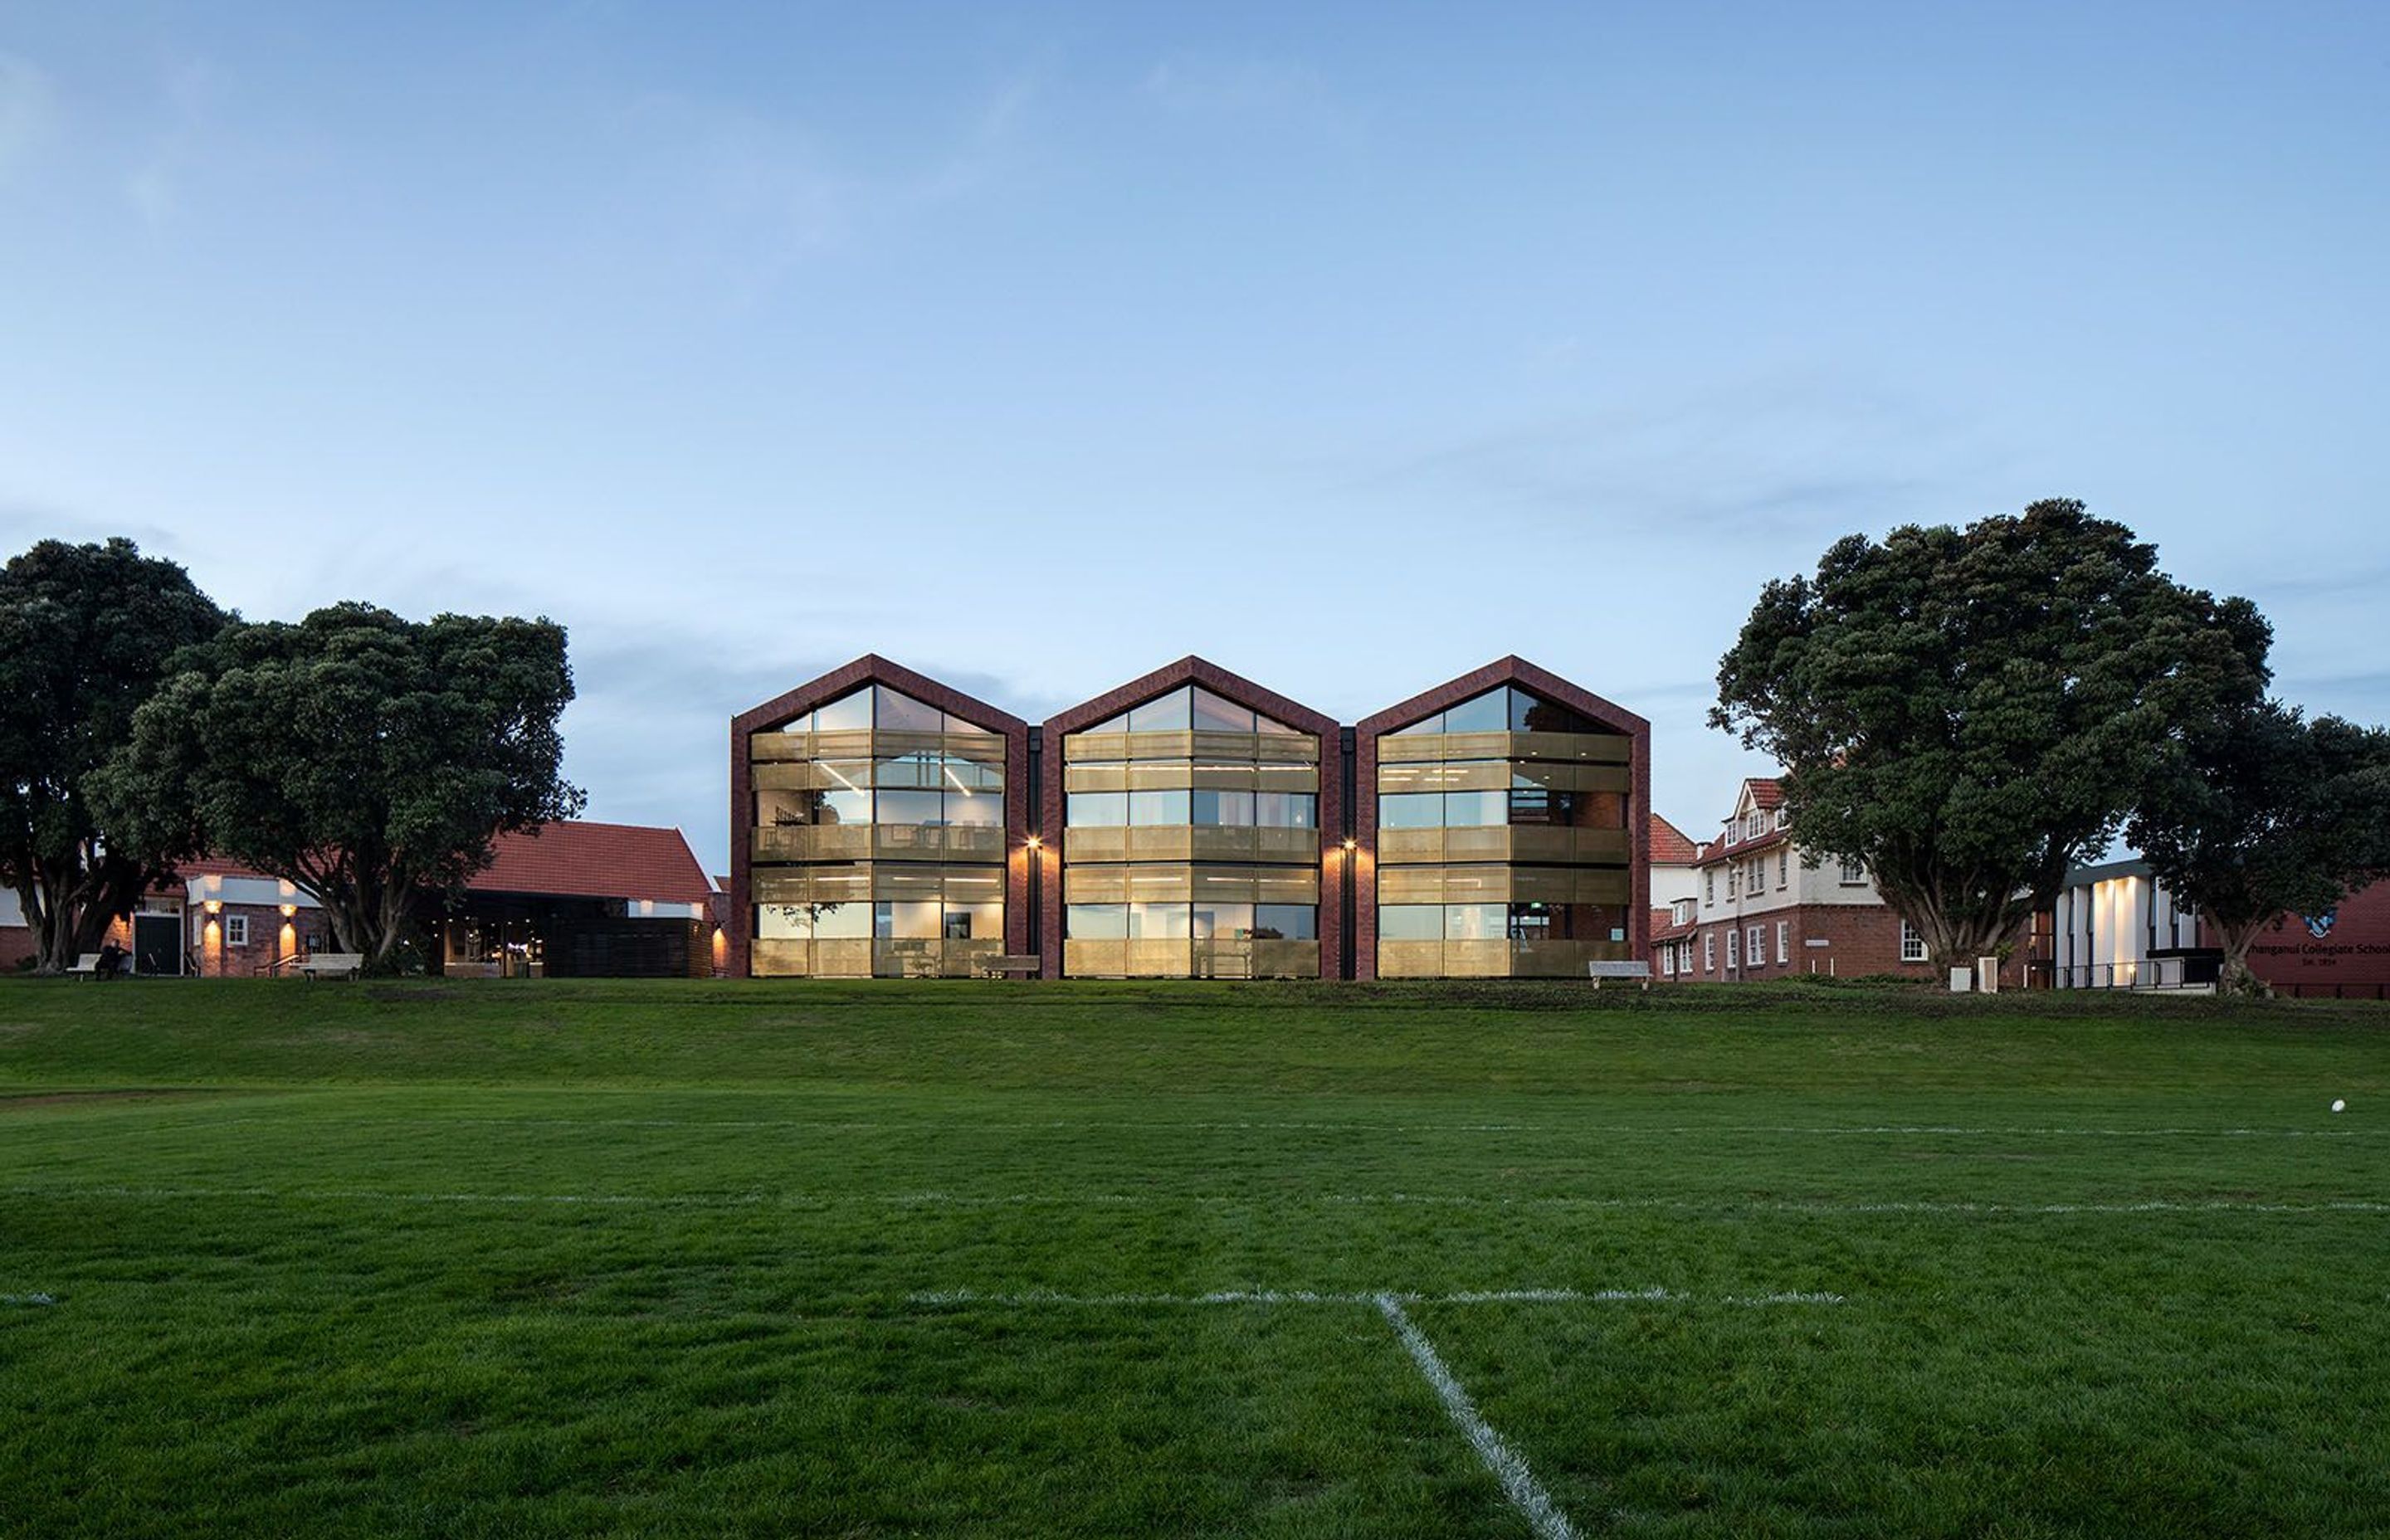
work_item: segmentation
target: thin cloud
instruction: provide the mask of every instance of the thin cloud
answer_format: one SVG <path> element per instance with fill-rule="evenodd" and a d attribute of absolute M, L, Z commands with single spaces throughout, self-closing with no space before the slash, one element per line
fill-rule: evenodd
<path fill-rule="evenodd" d="M 55 133 L 58 122 L 57 97 L 46 75 L 30 61 L 15 54 L 0 53 L 0 178 L 31 160 L 37 148 Z"/>

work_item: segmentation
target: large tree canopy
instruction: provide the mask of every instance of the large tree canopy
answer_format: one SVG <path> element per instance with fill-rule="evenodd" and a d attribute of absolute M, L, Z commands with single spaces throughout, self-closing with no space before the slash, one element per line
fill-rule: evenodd
<path fill-rule="evenodd" d="M 130 743 L 105 779 L 106 802 L 128 818 L 171 823 L 212 851 L 289 881 L 320 904 L 341 946 L 384 970 L 427 900 L 456 890 L 490 861 L 495 836 L 575 815 L 584 797 L 561 779 L 559 716 L 573 696 L 563 629 L 548 622 L 443 615 L 418 624 L 368 605 L 346 604 L 316 611 L 299 622 L 237 625 L 183 659 L 183 667 L 135 716 Z"/>
<path fill-rule="evenodd" d="M 2267 700 L 2193 730 L 2157 764 L 2127 831 L 2161 883 L 2204 916 L 2224 953 L 2224 982 L 2228 987 L 2251 987 L 2246 954 L 2261 929 L 2286 911 L 2316 916 L 2332 909 L 2349 893 L 2390 873 L 2390 734 L 2328 715 L 2308 722 L 2294 709 Z"/>
<path fill-rule="evenodd" d="M 2269 627 L 2246 599 L 2217 600 L 2157 571 L 2155 548 L 2071 500 L 2049 500 L 1965 528 L 1904 526 L 1879 543 L 1854 534 L 1830 547 L 1814 575 L 1768 583 L 1718 674 L 1719 698 L 1710 720 L 1782 764 L 1793 835 L 1810 852 L 1864 862 L 1889 903 L 1916 928 L 1936 962 L 1953 964 L 1995 949 L 2054 897 L 2069 866 L 2101 852 L 2133 805 L 2153 760 L 2190 727 L 2257 698 L 2266 684 Z"/>
<path fill-rule="evenodd" d="M 175 563 L 141 556 L 134 543 L 118 537 L 101 545 L 43 541 L 0 569 L 0 879 L 15 892 L 35 939 L 38 969 L 54 973 L 96 946 L 111 919 L 130 910 L 146 887 L 170 874 L 174 858 L 191 853 L 170 833 L 155 839 L 103 820 L 92 803 L 92 777 L 129 734 L 135 711 L 161 684 L 171 654 L 216 635 L 228 619 Z"/>

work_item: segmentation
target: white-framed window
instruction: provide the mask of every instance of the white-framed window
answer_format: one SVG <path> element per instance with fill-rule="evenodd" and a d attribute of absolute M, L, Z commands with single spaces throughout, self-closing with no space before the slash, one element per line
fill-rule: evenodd
<path fill-rule="evenodd" d="M 1776 923 L 1776 960 L 1779 965 L 1789 965 L 1791 959 L 1789 921 L 1780 920 Z"/>
<path fill-rule="evenodd" d="M 249 943 L 249 917 L 236 914 L 225 916 L 224 922 L 224 941 L 225 945 L 233 947 L 246 947 Z"/>
<path fill-rule="evenodd" d="M 1866 882 L 1866 875 L 1863 863 L 1844 856 L 1840 863 L 1839 882 L 1845 886 L 1859 886 Z"/>
<path fill-rule="evenodd" d="M 1789 810 L 1782 808 L 1779 808 L 1774 815 L 1774 828 L 1780 830 L 1786 828 L 1789 825 Z"/>
<path fill-rule="evenodd" d="M 1704 871 L 1704 902 L 1714 905 L 1716 900 L 1715 886 L 1715 869 L 1712 867 Z"/>
<path fill-rule="evenodd" d="M 1729 865 L 1728 868 L 1728 896 L 1731 899 L 1739 894 L 1741 874 L 1741 864 L 1738 862 Z"/>
<path fill-rule="evenodd" d="M 1757 839 L 1766 829 L 1765 815 L 1755 810 L 1745 819 L 1745 839 Z"/>
<path fill-rule="evenodd" d="M 1702 936 L 1703 955 L 1703 967 L 1704 971 L 1715 971 L 1716 963 L 1715 932 L 1707 932 Z"/>
<path fill-rule="evenodd" d="M 1763 926 L 1754 925 L 1747 931 L 1746 957 L 1750 968 L 1756 969 L 1765 966 L 1767 958 Z"/>
<path fill-rule="evenodd" d="M 1922 963 L 1928 959 L 1927 947 L 1922 938 L 1907 920 L 1903 918 L 1900 929 L 1900 956 L 1903 963 Z"/>
<path fill-rule="evenodd" d="M 1790 856 L 1789 848 L 1780 851 L 1778 866 L 1777 886 L 1780 891 L 1789 886 L 1789 862 Z"/>
<path fill-rule="evenodd" d="M 1763 890 L 1766 884 L 1766 859 L 1764 855 L 1753 857 L 1749 883 L 1750 891 L 1755 893 Z"/>
<path fill-rule="evenodd" d="M 1739 970 L 1741 966 L 1741 931 L 1729 928 L 1727 933 L 1727 969 L 1730 971 Z"/>

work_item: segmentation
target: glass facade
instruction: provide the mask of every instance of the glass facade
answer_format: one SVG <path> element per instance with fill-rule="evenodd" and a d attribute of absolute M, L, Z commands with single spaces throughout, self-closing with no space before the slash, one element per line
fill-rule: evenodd
<path fill-rule="evenodd" d="M 1073 976 L 1235 977 L 1319 976 L 1319 738 L 1190 684 L 1070 735 L 1063 741 L 1063 972 Z"/>
<path fill-rule="evenodd" d="M 1632 738 L 1520 687 L 1505 685 L 1378 738 L 1377 798 L 1378 970 L 1381 977 L 1585 976 L 1587 962 L 1630 956 Z"/>
<path fill-rule="evenodd" d="M 756 976 L 967 976 L 977 959 L 1004 953 L 1007 743 L 1004 736 L 880 685 L 869 684 L 750 738 L 751 971 Z"/>

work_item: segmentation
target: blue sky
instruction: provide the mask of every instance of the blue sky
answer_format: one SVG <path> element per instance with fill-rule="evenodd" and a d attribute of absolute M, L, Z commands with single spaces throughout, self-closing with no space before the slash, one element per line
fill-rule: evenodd
<path fill-rule="evenodd" d="M 1806 568 L 1833 537 L 2077 495 L 2156 541 L 2178 577 L 2255 597 L 2276 622 L 2279 686 L 2311 709 L 2390 717 L 2385 404 L 2390 398 L 2390 6 L 1258 6 L 24 5 L 0 0 L 0 545 L 127 533 L 253 618 L 361 597 L 402 610 L 547 613 L 572 627 L 578 681 L 567 764 L 598 817 L 682 825 L 711 866 L 726 860 L 727 716 L 860 651 L 878 650 L 1035 718 L 1192 650 L 1347 720 L 1513 650 L 1652 718 L 1657 807 L 1700 834 L 1755 764 L 1702 721 L 1718 659 L 1766 578 Z"/>

